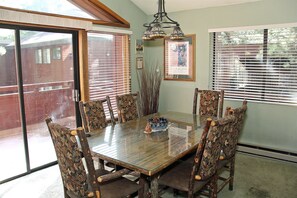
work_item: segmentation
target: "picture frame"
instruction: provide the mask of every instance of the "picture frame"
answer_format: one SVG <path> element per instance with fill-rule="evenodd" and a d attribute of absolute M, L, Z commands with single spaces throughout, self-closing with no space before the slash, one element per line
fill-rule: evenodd
<path fill-rule="evenodd" d="M 185 38 L 181 40 L 170 40 L 167 36 L 164 40 L 164 80 L 187 81 L 195 81 L 195 59 L 196 37 L 195 33 L 190 35 L 185 35 Z"/>
<path fill-rule="evenodd" d="M 142 39 L 136 39 L 135 44 L 135 46 L 136 54 L 141 55 L 143 54 L 144 50 L 144 43 Z"/>
<path fill-rule="evenodd" d="M 143 57 L 136 57 L 136 68 L 139 69 L 143 69 Z"/>

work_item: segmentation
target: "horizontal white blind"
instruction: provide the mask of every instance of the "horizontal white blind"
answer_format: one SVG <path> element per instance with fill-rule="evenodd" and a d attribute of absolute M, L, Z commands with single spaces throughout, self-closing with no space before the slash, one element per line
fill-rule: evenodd
<path fill-rule="evenodd" d="M 213 89 L 225 89 L 225 98 L 242 99 L 246 99 L 256 101 L 261 101 L 270 103 L 287 104 L 297 105 L 297 28 L 276 28 L 272 29 L 266 29 L 220 32 L 214 33 L 213 42 L 213 71 L 212 75 Z"/>
<path fill-rule="evenodd" d="M 113 109 L 116 116 L 117 114 L 116 100 L 115 96 L 130 93 L 131 88 L 130 71 L 130 63 L 129 46 L 130 44 L 128 35 L 103 34 L 97 33 L 88 33 L 88 51 L 89 73 L 89 80 L 90 100 L 101 99 L 105 98 L 106 96 L 110 97 Z M 107 116 L 110 116 L 106 108 L 105 108 Z"/>

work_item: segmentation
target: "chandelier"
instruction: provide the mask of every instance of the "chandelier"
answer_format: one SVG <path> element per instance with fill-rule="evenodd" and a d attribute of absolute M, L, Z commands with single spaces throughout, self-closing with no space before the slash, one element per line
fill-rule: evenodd
<path fill-rule="evenodd" d="M 152 40 L 160 38 L 165 38 L 166 34 L 164 30 L 166 28 L 172 28 L 173 30 L 171 34 L 170 35 L 170 39 L 173 40 L 179 40 L 184 38 L 184 34 L 181 29 L 179 23 L 175 21 L 168 17 L 165 8 L 164 4 L 165 6 L 164 0 L 158 0 L 158 12 L 154 15 L 154 19 L 151 23 L 146 23 L 142 26 L 146 27 L 146 29 L 142 37 L 143 40 Z"/>

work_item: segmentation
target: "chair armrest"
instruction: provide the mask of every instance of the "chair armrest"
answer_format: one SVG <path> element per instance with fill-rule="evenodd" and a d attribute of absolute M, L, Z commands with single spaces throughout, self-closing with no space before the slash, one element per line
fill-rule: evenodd
<path fill-rule="evenodd" d="M 101 183 L 115 179 L 122 177 L 122 176 L 130 173 L 132 172 L 134 172 L 128 169 L 121 169 L 121 170 L 107 174 L 99 176 L 97 179 L 98 182 Z"/>

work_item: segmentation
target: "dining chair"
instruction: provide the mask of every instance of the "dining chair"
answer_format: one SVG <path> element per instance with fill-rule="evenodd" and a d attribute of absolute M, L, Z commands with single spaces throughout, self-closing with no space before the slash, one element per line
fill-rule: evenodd
<path fill-rule="evenodd" d="M 118 111 L 118 118 L 119 122 L 125 122 L 139 118 L 141 116 L 139 102 L 139 93 L 137 92 L 135 93 L 133 93 L 116 96 L 117 105 Z"/>
<path fill-rule="evenodd" d="M 191 162 L 189 161 L 183 161 L 178 163 L 178 164 L 161 175 L 159 179 L 159 184 L 162 185 L 167 186 L 180 191 L 184 191 L 188 193 L 188 197 L 193 198 L 195 193 L 207 187 L 210 190 L 209 197 L 217 197 L 217 164 L 219 159 L 222 143 L 220 137 L 228 131 L 234 118 L 233 116 L 228 116 L 228 117 L 215 120 L 208 119 L 205 126 L 195 155 Z"/>
<path fill-rule="evenodd" d="M 64 189 L 64 194 L 65 198 L 74 198 L 89 197 L 98 198 L 102 197 L 117 198 L 127 196 L 137 192 L 140 188 L 139 185 L 123 177 L 122 176 L 132 171 L 125 169 L 117 172 L 109 173 L 108 171 L 100 169 L 95 170 L 91 154 L 83 128 L 81 127 L 76 130 L 71 130 L 68 128 L 52 122 L 51 118 L 47 118 L 46 122 L 48 126 L 55 149 L 60 170 Z M 81 154 L 76 137 L 77 133 L 78 134 L 82 151 Z M 87 168 L 87 172 L 83 163 L 83 162 L 83 156 L 85 159 Z"/>
<path fill-rule="evenodd" d="M 197 104 L 199 99 L 199 115 L 201 120 L 200 123 L 203 124 L 207 118 L 211 117 L 212 118 L 221 118 L 222 116 L 223 110 L 224 94 L 224 90 L 219 91 L 207 90 L 200 90 L 196 87 L 194 91 L 193 106 L 193 110 L 192 112 L 195 116 L 197 113 Z M 194 152 L 193 152 L 182 158 L 182 160 L 187 161 L 191 160 L 195 154 Z"/>
<path fill-rule="evenodd" d="M 237 146 L 238 140 L 243 127 L 244 122 L 247 109 L 247 102 L 248 101 L 244 100 L 242 106 L 238 108 L 233 109 L 229 107 L 226 108 L 225 115 L 224 117 L 229 116 L 231 115 L 235 117 L 235 121 L 232 127 L 229 132 L 223 139 L 224 144 L 222 146 L 222 150 L 220 158 L 218 165 L 218 175 L 219 173 L 218 179 L 223 182 L 221 182 L 218 187 L 218 192 L 220 192 L 228 183 L 229 185 L 229 190 L 233 190 L 234 177 L 235 171 L 235 157 Z M 222 172 L 225 172 L 223 171 L 228 171 L 229 173 L 227 177 L 224 174 L 224 178 Z"/>
<path fill-rule="evenodd" d="M 193 107 L 193 114 L 197 114 L 197 108 L 198 94 L 200 99 L 199 106 L 199 115 L 203 116 L 206 115 L 214 117 L 220 117 L 221 119 L 223 112 L 224 94 L 224 90 L 219 91 L 209 90 L 200 90 L 197 88 L 196 87 L 194 92 Z"/>
<path fill-rule="evenodd" d="M 101 99 L 89 101 L 80 101 L 79 104 L 79 108 L 83 126 L 84 129 L 87 133 L 92 131 L 93 132 L 100 129 L 104 128 L 108 126 L 108 120 L 107 120 L 104 108 L 104 103 L 106 103 L 109 110 L 111 124 L 115 124 L 115 121 L 113 112 L 109 96 L 105 96 L 107 97 L 105 99 Z M 105 165 L 113 169 L 117 168 L 114 164 L 107 162 L 102 161 L 104 160 L 98 159 L 100 169 L 105 169 Z"/>
<path fill-rule="evenodd" d="M 79 104 L 79 108 L 82 121 L 84 130 L 88 132 L 104 128 L 108 125 L 108 120 L 107 120 L 104 108 L 104 103 L 106 103 L 109 110 L 110 117 L 111 123 L 115 123 L 114 115 L 113 112 L 110 100 L 111 99 L 107 96 L 105 99 L 101 99 L 89 101 L 80 101 Z"/>

